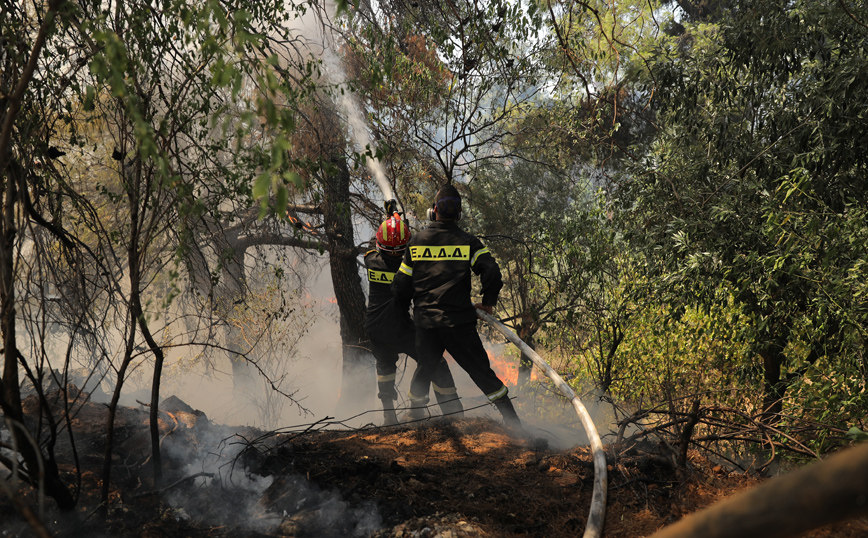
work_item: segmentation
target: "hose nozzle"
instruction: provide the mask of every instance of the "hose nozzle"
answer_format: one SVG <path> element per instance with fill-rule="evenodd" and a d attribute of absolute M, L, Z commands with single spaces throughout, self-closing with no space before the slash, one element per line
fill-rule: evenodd
<path fill-rule="evenodd" d="M 384 202 L 384 206 L 387 216 L 391 216 L 398 212 L 398 205 L 396 199 L 389 199 Z"/>

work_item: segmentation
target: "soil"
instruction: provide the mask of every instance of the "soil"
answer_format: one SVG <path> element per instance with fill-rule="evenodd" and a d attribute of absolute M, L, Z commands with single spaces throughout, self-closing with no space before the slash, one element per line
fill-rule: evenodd
<path fill-rule="evenodd" d="M 487 418 L 431 419 L 417 424 L 335 431 L 312 425 L 303 430 L 268 432 L 217 425 L 176 398 L 162 404 L 161 429 L 164 475 L 161 489 L 153 486 L 146 409 L 121 408 L 116 423 L 117 440 L 107 515 L 98 511 L 106 410 L 103 404 L 81 404 L 73 423 L 81 475 L 78 506 L 73 513 L 59 514 L 48 499 L 41 520 L 54 536 L 183 537 L 337 537 L 354 536 L 378 538 L 507 538 L 580 536 L 584 532 L 592 495 L 594 464 L 587 446 L 555 451 L 542 440 L 506 430 L 501 423 Z M 689 469 L 679 471 L 664 448 L 650 443 L 614 457 L 608 449 L 608 494 L 603 537 L 612 538 L 647 536 L 686 515 L 764 480 L 755 476 L 730 472 L 691 453 Z M 0 499 L 0 536 L 35 536 L 4 494 Z M 868 536 L 867 518 L 834 524 L 802 535 L 813 538 Z M 20 485 L 15 495 L 36 510 L 38 500 L 30 487 Z M 57 448 L 59 461 L 71 461 L 71 445 L 62 439 Z M 61 465 L 61 475 L 75 486 L 74 465 Z M 33 413 L 36 401 L 27 401 L 27 408 Z"/>

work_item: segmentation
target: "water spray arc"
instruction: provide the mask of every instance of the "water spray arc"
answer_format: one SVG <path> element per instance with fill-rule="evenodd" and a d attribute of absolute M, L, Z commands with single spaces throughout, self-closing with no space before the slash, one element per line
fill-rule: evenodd
<path fill-rule="evenodd" d="M 554 369 L 549 366 L 542 358 L 512 331 L 492 316 L 477 308 L 478 316 L 500 332 L 510 341 L 514 344 L 542 370 L 554 383 L 557 387 L 571 402 L 578 415 L 589 438 L 593 454 L 595 474 L 592 498 L 587 525 L 582 538 L 599 538 L 602 534 L 602 529 L 605 516 L 605 511 L 607 491 L 607 473 L 606 460 L 600 436 L 590 415 L 573 390 Z"/>
<path fill-rule="evenodd" d="M 344 112 L 346 116 L 347 123 L 350 129 L 349 133 L 354 142 L 362 151 L 375 149 L 367 131 L 367 124 L 360 104 L 349 87 L 345 69 L 342 61 L 335 53 L 331 47 L 326 46 L 323 50 L 322 57 L 327 76 L 338 88 L 337 103 Z M 365 158 L 365 164 L 378 186 L 385 200 L 390 200 L 394 198 L 391 187 L 386 176 L 381 163 L 374 157 Z"/>

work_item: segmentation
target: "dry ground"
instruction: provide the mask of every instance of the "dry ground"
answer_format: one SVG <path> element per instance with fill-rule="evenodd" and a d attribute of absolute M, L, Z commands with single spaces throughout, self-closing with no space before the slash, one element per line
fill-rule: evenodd
<path fill-rule="evenodd" d="M 106 520 L 97 512 L 105 407 L 88 403 L 77 413 L 73 426 L 82 474 L 79 506 L 73 514 L 56 514 L 49 499 L 43 521 L 55 536 L 218 537 L 292 536 L 297 537 L 456 538 L 581 537 L 590 505 L 594 469 L 589 449 L 551 450 L 542 440 L 513 435 L 496 422 L 485 418 L 433 419 L 417 425 L 340 431 L 300 431 L 273 433 L 215 425 L 179 401 L 166 402 L 162 427 L 166 477 L 162 488 L 155 489 L 151 483 L 146 411 L 124 408 L 118 418 L 119 443 L 114 461 L 111 503 Z M 689 472 L 677 471 L 666 454 L 650 443 L 614 460 L 610 453 L 605 538 L 643 537 L 680 518 L 740 490 L 756 485 L 762 479 L 728 472 L 693 453 Z M 3 495 L 0 499 L 0 536 L 33 536 Z M 830 526 L 804 535 L 813 538 L 868 536 L 868 519 Z M 18 495 L 36 507 L 36 496 L 26 487 L 18 488 Z M 63 459 L 71 454 L 68 441 L 57 446 Z M 74 484 L 73 466 L 63 466 L 63 475 Z"/>

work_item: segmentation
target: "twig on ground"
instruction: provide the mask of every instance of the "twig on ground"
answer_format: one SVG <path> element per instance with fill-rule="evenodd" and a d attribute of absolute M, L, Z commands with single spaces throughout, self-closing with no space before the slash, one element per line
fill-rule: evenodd
<path fill-rule="evenodd" d="M 156 490 L 151 490 L 137 494 L 132 498 L 139 498 L 150 495 L 158 494 L 162 493 L 183 483 L 190 480 L 200 477 L 204 477 L 213 478 L 214 474 L 215 473 L 202 472 L 187 476 L 171 484 Z"/>

